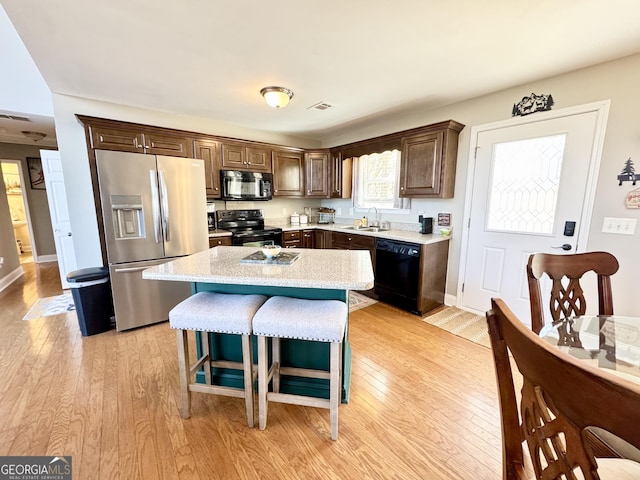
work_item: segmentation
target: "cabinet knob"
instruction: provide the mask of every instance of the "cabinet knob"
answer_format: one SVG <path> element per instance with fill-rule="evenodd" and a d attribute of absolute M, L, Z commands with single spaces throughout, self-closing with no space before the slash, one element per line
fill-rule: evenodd
<path fill-rule="evenodd" d="M 401 187 L 400 190 L 404 190 L 404 187 Z"/>

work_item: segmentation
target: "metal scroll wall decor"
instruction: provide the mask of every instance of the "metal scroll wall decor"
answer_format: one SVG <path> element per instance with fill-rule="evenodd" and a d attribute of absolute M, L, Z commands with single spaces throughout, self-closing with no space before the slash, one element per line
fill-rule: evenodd
<path fill-rule="evenodd" d="M 529 96 L 522 97 L 522 100 L 514 105 L 512 111 L 512 116 L 523 116 L 538 112 L 551 110 L 551 108 L 554 104 L 551 94 L 545 95 L 546 94 L 538 95 L 533 93 Z"/>

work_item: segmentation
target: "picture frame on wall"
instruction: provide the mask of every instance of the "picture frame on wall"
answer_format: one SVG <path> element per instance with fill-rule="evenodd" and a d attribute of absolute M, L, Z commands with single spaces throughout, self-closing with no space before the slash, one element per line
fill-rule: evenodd
<path fill-rule="evenodd" d="M 38 190 L 45 190 L 46 188 L 44 178 L 44 174 L 40 157 L 26 157 L 30 182 L 31 189 Z"/>

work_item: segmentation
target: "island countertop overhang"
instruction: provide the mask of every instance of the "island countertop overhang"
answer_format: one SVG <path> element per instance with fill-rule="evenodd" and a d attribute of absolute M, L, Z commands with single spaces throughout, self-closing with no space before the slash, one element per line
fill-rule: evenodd
<path fill-rule="evenodd" d="M 288 249 L 288 251 L 302 254 L 292 265 L 258 264 L 241 263 L 240 260 L 258 250 L 258 247 L 218 246 L 189 256 L 178 258 L 145 270 L 142 275 L 145 279 L 174 281 L 229 284 L 236 285 L 257 285 L 285 287 L 350 290 L 366 290 L 372 288 L 374 283 L 374 275 L 369 252 L 364 250 Z"/>

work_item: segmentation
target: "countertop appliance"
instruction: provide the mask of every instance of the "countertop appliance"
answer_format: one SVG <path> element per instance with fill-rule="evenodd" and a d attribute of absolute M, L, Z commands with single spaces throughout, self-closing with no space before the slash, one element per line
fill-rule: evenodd
<path fill-rule="evenodd" d="M 176 257 L 192 254 L 209 248 L 206 215 L 206 202 L 204 164 L 203 160 L 122 152 L 96 150 L 96 159 L 103 221 L 117 328 L 120 331 L 167 320 L 170 309 L 191 294 L 190 285 L 182 282 L 153 281 L 142 279 L 142 270 L 166 262 Z"/>
<path fill-rule="evenodd" d="M 420 259 L 421 245 L 391 240 L 378 238 L 376 242 L 376 266 L 375 293 L 380 300 L 419 315 L 418 306 Z"/>
<path fill-rule="evenodd" d="M 249 209 L 247 210 L 223 210 L 217 211 L 217 221 L 218 229 L 227 230 L 232 232 L 232 245 L 256 246 L 269 245 L 282 245 L 282 228 L 265 226 L 264 221 L 264 212 L 260 209 Z"/>
<path fill-rule="evenodd" d="M 261 200 L 272 200 L 272 191 L 273 177 L 271 173 L 248 172 L 244 171 L 221 170 L 221 186 L 222 192 L 221 196 L 222 200 L 246 200 L 250 201 Z"/>
<path fill-rule="evenodd" d="M 208 202 L 207 205 L 207 223 L 209 232 L 215 231 L 216 229 L 216 223 L 215 204 L 212 202 Z"/>

